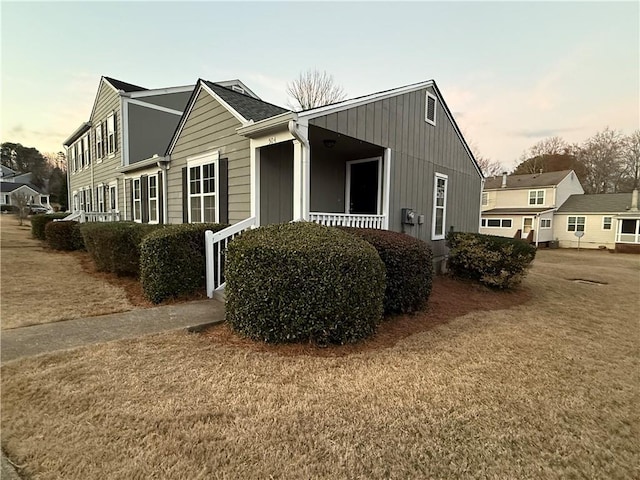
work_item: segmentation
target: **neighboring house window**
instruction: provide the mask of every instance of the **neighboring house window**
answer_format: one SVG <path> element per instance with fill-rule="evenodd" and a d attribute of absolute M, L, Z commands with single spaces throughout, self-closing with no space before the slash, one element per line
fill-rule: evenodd
<path fill-rule="evenodd" d="M 545 191 L 543 190 L 530 190 L 529 193 L 529 205 L 543 205 L 544 203 Z"/>
<path fill-rule="evenodd" d="M 92 191 L 91 189 L 87 187 L 85 191 L 86 199 L 86 207 L 88 212 L 92 212 L 93 210 L 93 204 Z"/>
<path fill-rule="evenodd" d="M 428 92 L 426 92 L 425 107 L 425 121 L 430 124 L 436 126 L 436 97 Z"/>
<path fill-rule="evenodd" d="M 547 229 L 551 228 L 551 219 L 549 218 L 542 218 L 540 221 L 540 228 L 543 229 Z"/>
<path fill-rule="evenodd" d="M 77 171 L 77 162 L 75 149 L 75 145 L 71 145 L 69 148 L 70 166 L 70 167 L 72 171 L 73 172 Z"/>
<path fill-rule="evenodd" d="M 101 185 L 96 188 L 96 192 L 98 207 L 98 211 L 101 212 L 105 212 L 104 193 L 104 187 Z"/>
<path fill-rule="evenodd" d="M 9 205 L 10 203 L 10 196 L 9 194 L 5 194 L 4 197 L 4 204 L 5 204 Z"/>
<path fill-rule="evenodd" d="M 86 167 L 87 166 L 91 163 L 90 150 L 89 134 L 87 134 L 83 137 L 82 142 L 83 156 Z"/>
<path fill-rule="evenodd" d="M 602 229 L 605 230 L 611 230 L 612 228 L 612 217 L 610 216 L 604 216 L 603 218 Z"/>
<path fill-rule="evenodd" d="M 40 196 L 40 203 L 43 205 L 47 203 L 48 203 L 47 200 L 47 196 Z"/>
<path fill-rule="evenodd" d="M 116 211 L 117 209 L 117 185 L 110 185 L 109 188 L 109 195 L 110 207 L 111 211 Z"/>
<path fill-rule="evenodd" d="M 132 183 L 133 193 L 133 220 L 137 222 L 142 222 L 141 193 L 141 182 L 140 178 L 136 178 L 138 179 L 133 179 Z"/>
<path fill-rule="evenodd" d="M 579 231 L 585 231 L 585 216 L 568 216 L 568 225 L 567 230 L 572 232 Z"/>
<path fill-rule="evenodd" d="M 97 160 L 101 160 L 104 155 L 104 149 L 103 136 L 102 127 L 103 127 L 102 123 L 99 123 L 96 128 L 95 131 L 96 154 Z"/>
<path fill-rule="evenodd" d="M 217 200 L 216 196 L 217 186 L 216 182 L 217 178 L 217 154 L 214 161 L 208 158 L 207 163 L 197 164 L 190 163 L 188 167 L 188 183 L 189 222 L 195 223 L 202 222 L 216 222 L 217 210 L 216 206 Z"/>
<path fill-rule="evenodd" d="M 158 175 L 150 175 L 148 178 L 148 195 L 149 217 L 149 223 L 158 223 Z"/>
<path fill-rule="evenodd" d="M 486 193 L 482 193 L 482 206 L 484 206 L 488 205 L 488 193 L 484 192 Z"/>
<path fill-rule="evenodd" d="M 512 219 L 490 218 L 482 218 L 481 222 L 481 226 L 487 228 L 512 228 Z"/>
<path fill-rule="evenodd" d="M 106 137 L 107 149 L 107 153 L 110 155 L 114 154 L 116 150 L 116 138 L 115 117 L 115 113 L 111 113 L 107 118 L 107 133 Z"/>
<path fill-rule="evenodd" d="M 73 195 L 73 207 L 74 211 L 76 211 L 80 210 L 80 203 L 79 196 L 77 192 L 74 192 Z"/>
<path fill-rule="evenodd" d="M 445 235 L 446 210 L 447 190 L 448 176 L 436 172 L 434 180 L 433 216 L 432 225 L 432 240 L 444 239 Z"/>

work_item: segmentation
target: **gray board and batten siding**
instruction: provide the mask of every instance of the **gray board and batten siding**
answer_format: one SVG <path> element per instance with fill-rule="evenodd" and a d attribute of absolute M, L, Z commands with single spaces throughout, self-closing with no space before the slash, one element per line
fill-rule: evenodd
<path fill-rule="evenodd" d="M 449 230 L 477 232 L 479 224 L 479 207 L 482 181 L 474 162 L 468 153 L 454 126 L 444 111 L 445 106 L 438 102 L 435 127 L 425 121 L 425 90 L 435 93 L 432 87 L 376 101 L 363 105 L 311 119 L 309 124 L 333 131 L 380 146 L 391 149 L 391 177 L 389 230 L 402 231 L 400 217 L 402 208 L 413 208 L 417 215 L 425 215 L 425 221 L 423 225 L 406 226 L 405 232 L 430 243 L 436 257 L 446 255 L 445 240 L 431 241 L 433 206 L 434 176 L 436 172 L 448 175 L 445 231 Z"/>
<path fill-rule="evenodd" d="M 290 222 L 293 218 L 293 141 L 288 141 L 278 144 L 262 147 L 260 153 L 260 221 L 261 225 Z"/>
<path fill-rule="evenodd" d="M 155 154 L 162 156 L 172 135 L 176 128 L 180 120 L 181 116 L 134 104 L 128 104 L 128 122 L 129 137 L 128 145 L 129 151 L 128 160 L 130 165 L 146 159 L 150 158 Z"/>
<path fill-rule="evenodd" d="M 182 169 L 186 167 L 188 158 L 209 151 L 218 151 L 221 158 L 228 159 L 227 187 L 228 191 L 228 222 L 235 223 L 250 217 L 250 142 L 248 138 L 238 135 L 235 130 L 241 126 L 241 122 L 208 93 L 201 89 L 198 93 L 191 110 L 188 114 L 183 127 L 171 151 L 171 167 L 168 171 L 168 223 L 183 223 L 183 186 Z"/>

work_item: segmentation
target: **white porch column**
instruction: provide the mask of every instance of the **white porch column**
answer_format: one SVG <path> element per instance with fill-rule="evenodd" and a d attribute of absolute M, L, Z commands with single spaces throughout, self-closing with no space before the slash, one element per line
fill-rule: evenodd
<path fill-rule="evenodd" d="M 256 218 L 256 225 L 260 227 L 260 152 L 259 147 L 255 146 L 254 140 L 251 140 L 250 145 L 250 201 L 251 207 L 250 216 Z"/>
<path fill-rule="evenodd" d="M 293 140 L 294 149 L 293 166 L 293 219 L 296 220 L 300 219 L 309 220 L 310 173 L 310 157 L 308 149 L 298 140 Z"/>
<path fill-rule="evenodd" d="M 383 187 L 382 206 L 383 204 L 382 214 L 384 215 L 383 224 L 383 229 L 389 229 L 390 202 L 391 168 L 391 148 L 386 148 L 384 152 L 384 162 Z"/>

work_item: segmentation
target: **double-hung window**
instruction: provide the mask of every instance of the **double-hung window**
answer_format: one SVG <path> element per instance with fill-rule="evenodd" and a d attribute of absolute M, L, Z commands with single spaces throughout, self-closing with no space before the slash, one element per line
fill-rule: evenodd
<path fill-rule="evenodd" d="M 136 222 L 142 222 L 142 207 L 141 186 L 141 182 L 140 178 L 136 178 L 132 180 L 132 184 L 133 208 L 133 220 Z"/>
<path fill-rule="evenodd" d="M 149 223 L 158 223 L 158 175 L 150 175 L 148 178 L 148 203 L 149 219 Z"/>
<path fill-rule="evenodd" d="M 540 219 L 540 228 L 544 229 L 548 229 L 551 228 L 551 219 L 549 218 L 544 218 Z"/>
<path fill-rule="evenodd" d="M 69 149 L 70 160 L 72 171 L 75 172 L 78 170 L 77 158 L 76 153 L 76 146 L 74 143 Z"/>
<path fill-rule="evenodd" d="M 189 218 L 189 222 L 193 223 L 206 222 L 216 222 L 218 217 L 218 199 L 216 194 L 218 187 L 217 183 L 218 175 L 218 153 L 216 152 L 188 161 L 187 172 L 188 204 Z"/>
<path fill-rule="evenodd" d="M 445 238 L 446 208 L 448 175 L 437 173 L 436 172 L 434 180 L 433 216 L 432 221 L 432 240 L 439 240 Z"/>
<path fill-rule="evenodd" d="M 115 117 L 115 113 L 111 113 L 107 118 L 106 125 L 107 123 L 106 145 L 107 143 L 107 154 L 111 155 L 115 153 L 116 149 L 116 132 Z"/>
<path fill-rule="evenodd" d="M 103 158 L 104 154 L 103 132 L 102 131 L 102 123 L 100 123 L 96 126 L 95 131 L 96 156 L 97 161 L 99 161 Z"/>
<path fill-rule="evenodd" d="M 96 188 L 96 191 L 98 211 L 99 212 L 105 212 L 104 191 L 104 186 L 100 185 Z"/>
<path fill-rule="evenodd" d="M 84 153 L 82 145 L 82 139 L 81 139 L 76 143 L 77 155 L 78 159 L 79 169 L 83 169 L 85 165 Z"/>
<path fill-rule="evenodd" d="M 612 228 L 612 217 L 610 216 L 604 216 L 603 218 L 602 229 L 605 230 L 611 230 Z"/>
<path fill-rule="evenodd" d="M 585 230 L 585 216 L 568 216 L 567 230 L 571 232 L 579 231 L 584 232 Z"/>
<path fill-rule="evenodd" d="M 82 139 L 82 144 L 83 156 L 84 162 L 86 166 L 90 165 L 91 161 L 90 153 L 90 149 L 89 134 L 87 133 Z"/>
<path fill-rule="evenodd" d="M 545 194 L 545 190 L 541 189 L 543 190 L 530 190 L 529 193 L 529 205 L 543 205 L 544 203 Z"/>

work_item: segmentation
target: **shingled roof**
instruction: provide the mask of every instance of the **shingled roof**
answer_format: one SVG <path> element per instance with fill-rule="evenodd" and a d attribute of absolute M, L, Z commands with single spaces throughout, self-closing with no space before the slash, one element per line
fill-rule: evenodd
<path fill-rule="evenodd" d="M 632 198 L 632 193 L 616 193 L 612 194 L 578 194 L 570 196 L 556 212 L 560 213 L 622 213 L 628 210 L 631 204 Z"/>
<path fill-rule="evenodd" d="M 105 76 L 104 79 L 108 81 L 112 86 L 118 90 L 121 90 L 125 92 L 130 92 L 143 91 L 147 90 L 147 88 L 135 85 L 108 77 Z"/>
<path fill-rule="evenodd" d="M 289 110 L 235 91 L 231 89 L 209 81 L 202 81 L 223 100 L 247 120 L 252 120 L 255 122 L 281 114 L 289 111 Z"/>
<path fill-rule="evenodd" d="M 515 175 L 508 175 L 506 188 L 521 188 L 554 186 L 558 184 L 568 175 L 573 171 L 571 170 L 566 170 L 562 171 L 557 171 L 533 174 Z M 490 177 L 485 180 L 484 190 L 498 189 L 502 188 L 503 175 Z"/>

